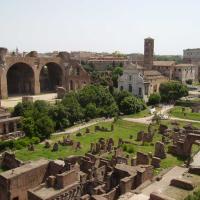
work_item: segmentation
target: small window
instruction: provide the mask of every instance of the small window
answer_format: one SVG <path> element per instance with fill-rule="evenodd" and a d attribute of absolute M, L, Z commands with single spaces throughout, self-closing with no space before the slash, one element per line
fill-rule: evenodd
<path fill-rule="evenodd" d="M 129 81 L 133 80 L 132 79 L 132 76 L 130 74 L 129 76 Z"/>
<path fill-rule="evenodd" d="M 123 91 L 123 86 L 120 86 L 120 90 Z"/>
<path fill-rule="evenodd" d="M 133 85 L 129 84 L 129 92 L 132 92 L 132 86 Z"/>
<path fill-rule="evenodd" d="M 142 94 L 142 88 L 139 88 L 139 96 L 143 95 Z"/>
<path fill-rule="evenodd" d="M 19 200 L 19 197 L 14 197 L 13 200 Z"/>

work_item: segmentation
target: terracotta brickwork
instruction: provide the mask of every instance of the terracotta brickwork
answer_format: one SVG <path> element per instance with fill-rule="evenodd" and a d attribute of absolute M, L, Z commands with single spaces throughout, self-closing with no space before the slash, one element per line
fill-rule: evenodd
<path fill-rule="evenodd" d="M 49 92 L 56 91 L 56 87 L 64 87 L 67 91 L 74 90 L 81 88 L 86 84 L 90 83 L 90 78 L 88 74 L 77 61 L 71 60 L 69 54 L 66 52 L 61 52 L 57 54 L 48 55 L 44 54 L 39 54 L 36 52 L 31 52 L 25 55 L 11 55 L 6 52 L 4 48 L 0 48 L 0 98 L 6 98 L 12 95 L 22 95 L 39 94 L 42 92 Z"/>

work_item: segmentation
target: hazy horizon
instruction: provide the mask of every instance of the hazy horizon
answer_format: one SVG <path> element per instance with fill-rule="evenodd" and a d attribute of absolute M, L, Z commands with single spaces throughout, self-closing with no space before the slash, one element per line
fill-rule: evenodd
<path fill-rule="evenodd" d="M 155 38 L 155 54 L 160 55 L 182 55 L 183 49 L 200 47 L 200 28 L 198 25 L 200 19 L 199 14 L 200 1 L 196 0 L 178 0 L 174 1 L 170 0 L 162 2 L 158 0 L 149 1 L 145 0 L 138 1 L 132 0 L 103 0 L 99 1 L 91 0 L 75 0 L 71 1 L 67 0 L 1 0 L 0 4 L 1 8 L 1 14 L 0 21 L 1 25 L 0 38 L 0 46 L 5 47 L 12 51 L 18 46 L 19 52 L 35 50 L 39 52 L 66 51 L 81 51 L 104 52 L 110 52 L 119 51 L 123 53 L 143 53 L 144 43 L 144 38 L 149 37 Z"/>

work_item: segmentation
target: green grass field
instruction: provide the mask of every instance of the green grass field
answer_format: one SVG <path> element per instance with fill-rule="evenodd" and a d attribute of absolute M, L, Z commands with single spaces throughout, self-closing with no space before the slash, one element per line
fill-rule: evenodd
<path fill-rule="evenodd" d="M 151 116 L 150 111 L 149 113 L 149 109 L 146 109 L 138 113 L 127 115 L 126 115 L 122 117 L 133 118 L 141 118 Z"/>
<path fill-rule="evenodd" d="M 101 138 L 110 138 L 110 137 L 114 139 L 116 146 L 119 138 L 123 138 L 123 140 L 130 141 L 134 144 L 126 145 L 132 148 L 134 152 L 130 153 L 125 152 L 125 156 L 127 153 L 131 157 L 135 156 L 137 151 L 140 151 L 146 153 L 150 153 L 148 152 L 154 153 L 154 145 L 156 141 L 161 141 L 161 135 L 157 133 L 155 135 L 152 143 L 148 143 L 143 145 L 139 142 L 135 141 L 137 136 L 137 132 L 141 130 L 147 130 L 147 125 L 136 123 L 129 122 L 121 120 L 118 120 L 114 126 L 114 131 L 110 132 L 104 132 L 100 131 L 94 132 L 94 126 L 90 126 L 90 133 L 86 134 L 84 129 L 81 130 L 82 136 L 78 137 L 77 138 L 76 133 L 71 134 L 71 139 L 81 142 L 81 149 L 77 151 L 74 150 L 73 147 L 59 145 L 59 149 L 56 153 L 51 151 L 52 148 L 48 149 L 44 148 L 44 144 L 39 144 L 35 146 L 35 151 L 33 152 L 28 151 L 27 148 L 22 149 L 15 152 L 17 158 L 24 161 L 32 160 L 36 160 L 40 158 L 54 159 L 65 158 L 71 155 L 84 155 L 90 148 L 90 143 L 96 142 Z M 183 164 L 183 160 L 181 160 L 174 156 L 167 154 L 167 158 L 161 161 L 161 168 L 157 170 L 158 173 L 161 169 Z M 52 143 L 63 139 L 63 134 L 58 136 L 51 136 Z M 99 123 L 98 125 L 106 127 L 110 129 L 111 125 L 111 122 L 105 122 L 103 123 Z M 111 158 L 112 155 L 107 153 L 107 154 L 103 155 L 104 157 Z M 169 121 L 161 121 L 166 124 L 170 127 L 171 126 Z M 154 125 L 155 133 L 158 127 Z M 181 126 L 185 125 L 185 123 L 181 121 Z M 130 139 L 130 135 L 132 135 L 133 139 Z M 195 146 L 194 150 L 196 151 L 197 149 Z"/>
<path fill-rule="evenodd" d="M 182 111 L 182 107 L 180 106 L 175 106 L 175 107 L 171 109 L 170 114 L 171 116 L 185 119 L 196 120 L 200 121 L 200 113 L 192 113 L 192 112 L 191 108 L 187 107 L 184 107 L 185 111 Z"/>

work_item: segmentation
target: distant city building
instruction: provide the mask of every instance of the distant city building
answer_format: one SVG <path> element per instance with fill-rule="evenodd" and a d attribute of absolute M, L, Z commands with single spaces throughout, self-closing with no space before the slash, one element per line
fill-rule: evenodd
<path fill-rule="evenodd" d="M 154 41 L 154 39 L 150 38 L 146 38 L 144 41 L 144 66 L 140 66 L 137 64 L 130 63 L 126 64 L 123 71 L 123 75 L 118 79 L 118 89 L 121 90 L 126 90 L 130 92 L 134 95 L 144 99 L 146 101 L 148 101 L 148 98 L 150 94 L 157 92 L 159 92 L 159 88 L 161 83 L 168 81 L 170 79 L 166 76 L 164 76 L 158 71 L 153 69 Z"/>
<path fill-rule="evenodd" d="M 188 80 L 196 81 L 197 66 L 193 64 L 188 63 L 176 64 L 176 62 L 174 61 L 154 61 L 153 64 L 153 69 L 158 71 L 164 75 L 165 76 L 169 78 L 169 80 L 177 80 L 183 82 L 181 83 L 185 83 Z"/>
<path fill-rule="evenodd" d="M 130 53 L 132 54 L 127 54 L 127 59 L 133 63 L 143 66 L 144 64 L 144 55 L 143 54 L 135 53 Z"/>
<path fill-rule="evenodd" d="M 150 94 L 157 92 L 159 92 L 159 87 L 161 83 L 168 81 L 168 79 L 159 72 L 154 70 L 147 70 L 144 68 L 136 64 L 130 63 L 124 67 L 123 74 L 120 78 L 119 76 L 118 85 L 118 89 L 120 90 L 124 90 L 128 91 L 134 95 L 143 99 L 147 101 Z"/>
<path fill-rule="evenodd" d="M 150 38 L 146 38 L 144 41 L 144 67 L 147 69 L 152 69 L 154 56 L 154 39 L 149 37 Z"/>
<path fill-rule="evenodd" d="M 199 80 L 200 76 L 200 48 L 195 48 L 193 49 L 187 49 L 183 50 L 183 58 L 184 62 L 189 63 L 195 64 L 197 68 L 196 67 L 196 72 L 195 76 L 196 80 Z"/>
<path fill-rule="evenodd" d="M 183 50 L 183 60 L 186 62 L 200 62 L 200 48 L 195 48 L 193 49 L 187 49 Z"/>

